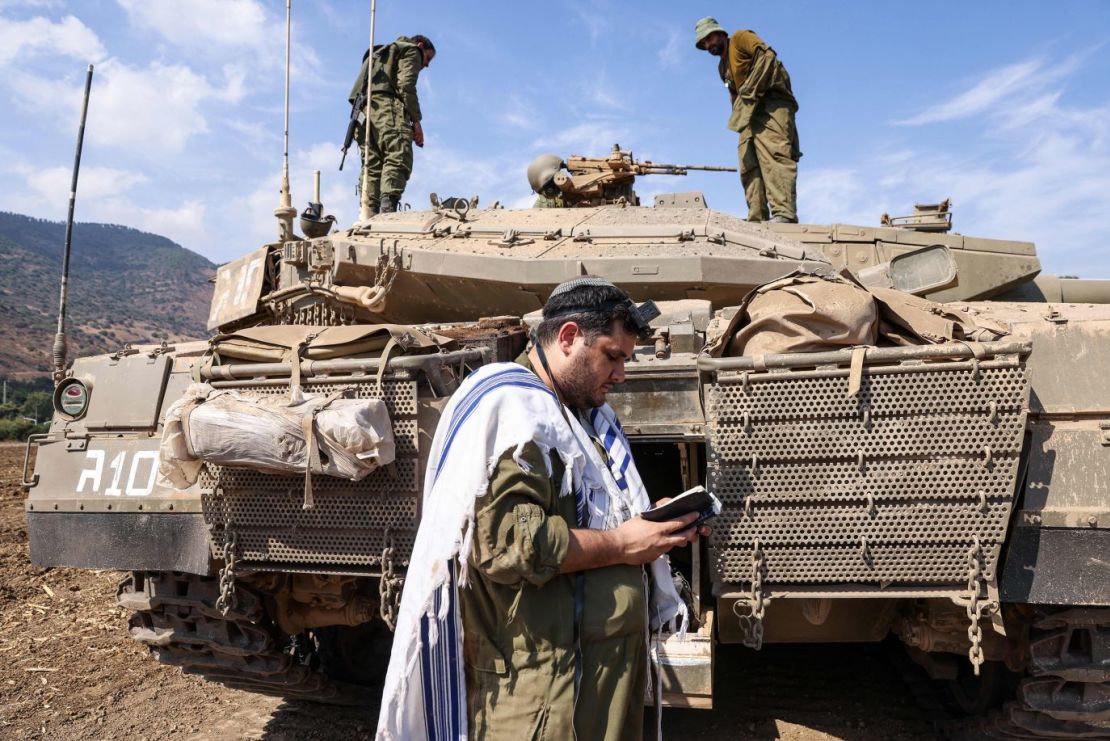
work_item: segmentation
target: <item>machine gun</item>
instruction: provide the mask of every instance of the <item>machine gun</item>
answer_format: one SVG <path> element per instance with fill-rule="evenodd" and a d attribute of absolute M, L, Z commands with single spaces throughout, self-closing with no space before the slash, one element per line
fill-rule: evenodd
<path fill-rule="evenodd" d="M 352 105 L 349 123 L 346 132 L 341 152 L 342 154 L 339 170 L 342 171 L 348 151 L 354 140 L 358 126 L 365 124 L 365 120 L 366 94 L 364 89 L 358 93 Z"/>
<path fill-rule="evenodd" d="M 568 200 L 581 204 L 597 205 L 614 202 L 623 197 L 631 205 L 638 205 L 638 199 L 631 189 L 636 177 L 642 175 L 685 175 L 690 171 L 736 172 L 738 168 L 716 166 L 658 164 L 649 160 L 637 161 L 631 151 L 623 150 L 616 143 L 608 157 L 585 157 L 575 154 L 565 160 L 565 170 L 554 174 L 553 183 Z"/>

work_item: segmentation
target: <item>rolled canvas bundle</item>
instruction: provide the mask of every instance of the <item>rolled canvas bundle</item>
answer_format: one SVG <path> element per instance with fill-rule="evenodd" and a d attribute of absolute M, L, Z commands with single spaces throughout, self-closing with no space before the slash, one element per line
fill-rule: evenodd
<path fill-rule="evenodd" d="M 316 473 L 357 481 L 396 457 L 391 423 L 385 403 L 379 399 L 347 399 L 336 396 L 302 394 L 295 404 L 286 396 L 250 396 L 230 390 L 218 390 L 207 384 L 193 384 L 167 413 L 160 458 L 160 473 L 169 484 L 182 489 L 196 482 L 204 462 L 281 475 Z"/>

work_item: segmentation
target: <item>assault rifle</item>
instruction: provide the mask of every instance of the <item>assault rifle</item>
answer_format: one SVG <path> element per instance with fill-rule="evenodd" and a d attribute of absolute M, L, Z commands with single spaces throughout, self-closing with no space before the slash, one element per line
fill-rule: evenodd
<path fill-rule="evenodd" d="M 348 151 L 355 138 L 356 130 L 360 124 L 364 125 L 366 116 L 364 110 L 366 106 L 366 94 L 364 89 L 358 93 L 353 103 L 349 121 L 341 152 L 342 154 L 339 170 L 342 171 Z"/>
<path fill-rule="evenodd" d="M 576 203 L 589 202 L 608 203 L 618 194 L 631 194 L 631 187 L 637 176 L 662 174 L 684 176 L 690 171 L 737 172 L 736 167 L 660 164 L 649 160 L 637 161 L 631 151 L 623 150 L 616 143 L 608 157 L 585 157 L 575 154 L 565 160 L 565 170 L 555 174 L 553 182 L 563 194 Z M 636 205 L 634 195 L 630 198 L 625 195 L 626 200 Z"/>

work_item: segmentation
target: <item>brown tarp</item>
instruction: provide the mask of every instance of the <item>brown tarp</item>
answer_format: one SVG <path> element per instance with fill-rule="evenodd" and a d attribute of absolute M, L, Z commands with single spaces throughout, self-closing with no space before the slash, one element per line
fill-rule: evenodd
<path fill-rule="evenodd" d="M 892 289 L 867 289 L 847 273 L 799 271 L 754 289 L 744 300 L 722 334 L 710 341 L 707 351 L 712 356 L 755 356 L 780 353 L 821 351 L 854 346 L 936 344 L 957 341 L 991 341 L 1009 333 L 1006 327 L 974 315 L 965 307 L 941 304 Z"/>
<path fill-rule="evenodd" d="M 281 362 L 288 359 L 290 352 L 297 352 L 302 359 L 317 360 L 365 355 L 377 356 L 392 340 L 399 353 L 422 353 L 452 347 L 456 344 L 454 340 L 403 325 L 379 324 L 375 325 L 352 325 L 325 327 L 293 325 L 278 325 L 251 327 L 215 337 L 210 343 L 218 357 L 259 362 Z"/>

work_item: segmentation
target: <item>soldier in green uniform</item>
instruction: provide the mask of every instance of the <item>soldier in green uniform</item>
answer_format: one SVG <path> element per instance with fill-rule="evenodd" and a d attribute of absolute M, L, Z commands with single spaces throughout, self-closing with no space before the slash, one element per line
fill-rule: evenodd
<path fill-rule="evenodd" d="M 560 156 L 547 154 L 535 158 L 529 165 L 527 172 L 527 178 L 530 186 L 537 196 L 532 208 L 563 208 L 577 205 L 567 198 L 554 183 L 554 177 L 567 166 Z"/>
<path fill-rule="evenodd" d="M 410 37 L 402 36 L 392 43 L 375 47 L 370 106 L 368 117 L 371 128 L 369 146 L 366 146 L 365 132 L 356 130 L 365 175 L 359 184 L 366 183 L 372 213 L 396 211 L 411 172 L 413 163 L 412 145 L 423 146 L 424 138 L 421 112 L 417 92 L 417 81 L 420 71 L 430 64 L 435 55 L 435 47 L 426 36 L 417 35 Z M 368 51 L 349 97 L 349 101 L 353 106 L 360 92 L 365 93 Z"/>
<path fill-rule="evenodd" d="M 579 739 L 636 741 L 642 737 L 648 664 L 647 632 L 686 613 L 664 554 L 709 531 L 692 527 L 697 513 L 657 524 L 637 515 L 651 506 L 614 411 L 604 402 L 611 387 L 624 380 L 624 366 L 640 337 L 649 336 L 652 306 L 634 304 L 626 293 L 602 278 L 584 277 L 559 285 L 548 298 L 532 349 L 516 363 L 491 363 L 472 373 L 454 394 L 444 411 L 430 449 L 424 505 L 401 604 L 379 718 L 378 738 Z"/>
<path fill-rule="evenodd" d="M 642 737 L 647 664 L 645 640 L 648 611 L 643 565 L 694 537 L 693 515 L 659 525 L 634 517 L 612 531 L 581 530 L 574 496 L 559 496 L 565 469 L 554 455 L 550 472 L 539 447 L 527 442 L 518 455 L 508 452 L 498 459 L 485 494 L 477 498 L 468 588 L 461 590 L 469 724 L 473 737 L 481 739 L 603 739 L 636 741 Z M 588 277 L 560 287 L 548 302 L 535 341 L 546 350 L 542 360 L 535 348 L 518 361 L 554 390 L 590 436 L 601 457 L 608 462 L 608 454 L 588 411 L 603 404 L 610 386 L 623 380 L 623 363 L 631 354 L 637 332 L 616 306 L 627 306 L 628 295 L 607 281 Z"/>
<path fill-rule="evenodd" d="M 720 58 L 718 68 L 721 79 L 728 89 L 732 105 L 732 111 L 727 126 L 740 134 L 738 153 L 741 179 L 749 209 L 748 221 L 797 223 L 797 198 L 796 193 L 797 163 L 801 155 L 795 119 L 798 104 L 793 95 L 789 76 L 773 49 L 751 30 L 737 31 L 730 37 L 713 17 L 704 17 L 697 22 L 695 28 L 695 47 Z"/>

